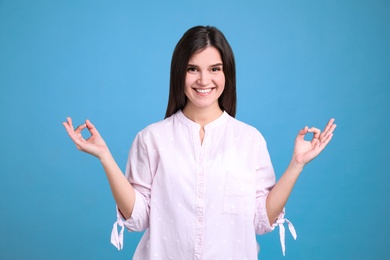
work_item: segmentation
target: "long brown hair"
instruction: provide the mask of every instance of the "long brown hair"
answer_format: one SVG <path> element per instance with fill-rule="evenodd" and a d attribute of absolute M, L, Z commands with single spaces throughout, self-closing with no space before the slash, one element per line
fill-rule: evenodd
<path fill-rule="evenodd" d="M 189 60 L 193 54 L 197 53 L 210 46 L 215 47 L 219 52 L 221 56 L 223 64 L 223 70 L 225 77 L 225 87 L 223 92 L 218 101 L 219 101 L 219 107 L 233 117 L 235 117 L 236 111 L 236 75 L 234 55 L 228 42 L 222 32 L 215 27 L 207 26 L 196 26 L 186 31 L 175 47 L 172 58 L 170 76 L 170 85 L 169 98 L 165 118 L 169 117 L 185 106 L 187 99 L 184 93 L 185 79 Z"/>

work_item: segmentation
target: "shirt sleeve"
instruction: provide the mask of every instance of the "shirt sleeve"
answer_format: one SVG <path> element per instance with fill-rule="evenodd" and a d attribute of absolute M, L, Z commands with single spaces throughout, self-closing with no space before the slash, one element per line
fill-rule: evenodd
<path fill-rule="evenodd" d="M 117 220 L 114 224 L 111 235 L 111 243 L 119 249 L 117 250 L 123 249 L 123 230 L 125 226 L 130 231 L 143 231 L 149 227 L 150 200 L 151 192 L 151 188 L 153 179 L 153 175 L 150 169 L 150 159 L 148 155 L 148 151 L 144 141 L 145 135 L 141 131 L 136 137 L 130 150 L 126 168 L 126 177 L 132 185 L 135 191 L 135 202 L 132 214 L 130 218 L 125 220 L 117 207 Z M 118 234 L 117 226 L 121 226 L 121 230 Z"/>
<path fill-rule="evenodd" d="M 280 213 L 276 221 L 271 225 L 270 225 L 267 213 L 266 204 L 266 200 L 269 193 L 275 184 L 276 181 L 274 171 L 264 138 L 260 134 L 260 144 L 258 150 L 258 155 L 259 161 L 258 166 L 256 170 L 256 203 L 255 226 L 255 232 L 260 235 L 274 230 L 277 225 L 279 228 L 280 239 L 283 255 L 285 255 L 285 232 L 284 223 L 287 222 L 289 230 L 295 240 L 297 235 L 294 227 L 290 221 L 285 218 L 285 209 Z"/>
<path fill-rule="evenodd" d="M 269 222 L 266 207 L 266 200 L 269 192 L 275 184 L 275 176 L 274 171 L 269 154 L 267 148 L 266 142 L 262 135 L 259 133 L 258 139 L 256 150 L 256 174 L 255 178 L 256 188 L 256 202 L 255 225 L 255 232 L 260 235 L 272 231 L 273 229 Z"/>

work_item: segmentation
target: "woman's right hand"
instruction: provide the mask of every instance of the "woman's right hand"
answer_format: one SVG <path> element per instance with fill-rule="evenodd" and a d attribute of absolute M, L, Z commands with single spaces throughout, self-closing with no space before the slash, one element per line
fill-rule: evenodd
<path fill-rule="evenodd" d="M 83 125 L 78 126 L 75 130 L 72 124 L 72 119 L 69 117 L 67 117 L 67 121 L 62 123 L 64 126 L 70 137 L 75 144 L 78 150 L 88 153 L 97 157 L 97 158 L 101 159 L 104 154 L 108 154 L 109 150 L 105 142 L 97 130 L 92 123 L 88 119 Z M 84 139 L 81 133 L 85 128 L 89 131 L 91 135 L 88 139 Z"/>

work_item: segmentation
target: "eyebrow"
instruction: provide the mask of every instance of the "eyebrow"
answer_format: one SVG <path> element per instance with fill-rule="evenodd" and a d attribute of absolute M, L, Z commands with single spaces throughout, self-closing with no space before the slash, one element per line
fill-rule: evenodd
<path fill-rule="evenodd" d="M 215 64 L 214 64 L 208 67 L 212 67 L 223 66 L 223 63 L 217 63 Z M 199 66 L 191 64 L 186 65 L 189 67 L 199 67 Z"/>

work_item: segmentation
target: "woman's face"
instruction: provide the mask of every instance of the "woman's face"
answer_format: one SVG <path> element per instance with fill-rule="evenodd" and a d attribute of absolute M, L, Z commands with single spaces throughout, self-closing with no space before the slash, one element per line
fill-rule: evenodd
<path fill-rule="evenodd" d="M 225 76 L 223 72 L 223 65 L 220 53 L 216 48 L 209 46 L 200 52 L 193 55 L 188 62 L 187 71 L 185 82 L 185 87 L 184 92 L 187 98 L 186 109 L 195 112 L 200 109 L 201 110 L 210 109 L 210 112 L 216 111 L 220 111 L 218 100 L 223 92 L 225 85 Z"/>

